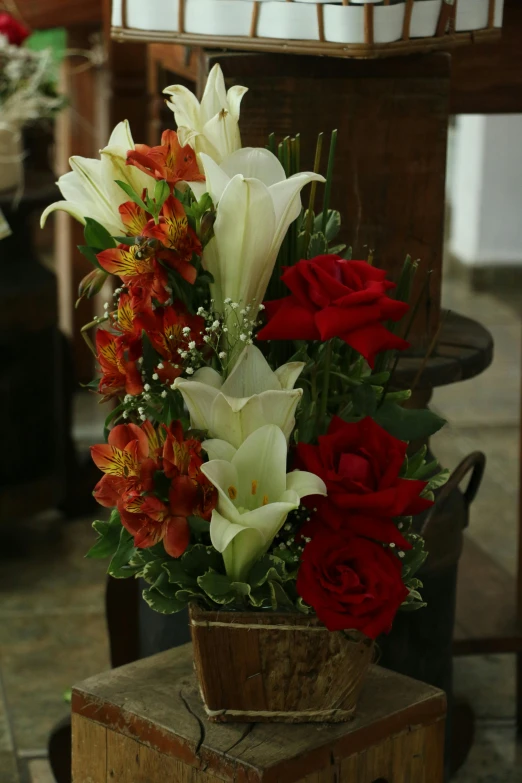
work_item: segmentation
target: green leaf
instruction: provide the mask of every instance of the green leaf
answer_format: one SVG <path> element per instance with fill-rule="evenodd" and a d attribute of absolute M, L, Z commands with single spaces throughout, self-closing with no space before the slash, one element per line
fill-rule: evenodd
<path fill-rule="evenodd" d="M 182 610 L 186 607 L 187 602 L 176 598 L 166 597 L 154 587 L 144 590 L 142 594 L 145 601 L 154 611 L 163 614 L 172 614 Z"/>
<path fill-rule="evenodd" d="M 165 180 L 161 180 L 156 182 L 154 193 L 154 200 L 156 204 L 156 208 L 159 213 L 164 203 L 170 195 L 170 188 L 168 184 Z"/>
<path fill-rule="evenodd" d="M 274 604 L 274 610 L 281 608 L 282 609 L 294 609 L 294 604 L 285 591 L 284 587 L 278 582 L 270 580 L 269 584 L 273 592 Z"/>
<path fill-rule="evenodd" d="M 138 243 L 138 237 L 128 236 L 117 236 L 112 238 L 117 244 L 121 244 L 130 246 Z"/>
<path fill-rule="evenodd" d="M 87 553 L 85 558 L 100 559 L 113 556 L 117 550 L 119 545 L 121 529 L 122 529 L 118 511 L 113 511 L 109 521 L 96 520 L 92 524 L 93 529 L 99 534 L 96 542 Z"/>
<path fill-rule="evenodd" d="M 410 478 L 416 477 L 416 473 L 423 465 L 424 461 L 427 451 L 427 446 L 425 445 L 417 452 L 412 456 L 408 458 L 408 467 L 406 475 Z"/>
<path fill-rule="evenodd" d="M 378 400 L 375 388 L 368 384 L 362 384 L 354 389 L 352 399 L 355 412 L 365 416 L 374 416 L 377 409 Z"/>
<path fill-rule="evenodd" d="M 205 546 L 201 544 L 195 544 L 187 549 L 181 558 L 182 565 L 186 573 L 194 578 L 197 578 L 211 569 L 217 572 L 224 572 L 224 564 L 222 555 L 215 550 L 212 546 Z"/>
<path fill-rule="evenodd" d="M 154 559 L 146 564 L 143 570 L 140 574 L 148 584 L 155 585 L 158 579 L 165 574 L 163 567 L 163 562 L 159 559 Z M 168 582 L 168 575 L 167 577 L 166 577 Z"/>
<path fill-rule="evenodd" d="M 328 213 L 326 225 L 324 233 L 327 241 L 330 242 L 336 237 L 340 230 L 341 226 L 341 214 L 336 210 L 328 210 Z M 323 220 L 323 216 L 321 212 L 315 217 L 313 229 L 315 233 L 320 233 Z M 344 251 L 345 246 L 341 247 Z"/>
<path fill-rule="evenodd" d="M 118 184 L 123 191 L 127 194 L 132 201 L 145 210 L 147 209 L 145 202 L 143 200 L 129 184 L 115 179 L 116 184 Z"/>
<path fill-rule="evenodd" d="M 446 469 L 442 470 L 430 479 L 426 488 L 425 487 L 425 491 L 432 491 L 444 485 L 448 480 L 450 475 L 450 471 Z"/>
<path fill-rule="evenodd" d="M 129 563 L 135 551 L 134 546 L 134 540 L 131 534 L 123 527 L 121 529 L 117 550 L 112 558 L 108 568 L 108 573 L 115 578 L 125 578 L 134 575 L 138 569 L 130 566 Z"/>
<path fill-rule="evenodd" d="M 86 245 L 93 248 L 99 252 L 117 246 L 113 238 L 105 227 L 92 218 L 86 217 L 85 220 L 84 236 L 85 236 Z"/>
<path fill-rule="evenodd" d="M 314 258 L 315 256 L 327 254 L 328 252 L 328 244 L 325 236 L 321 233 L 316 233 L 311 236 L 306 254 L 308 259 Z"/>
<path fill-rule="evenodd" d="M 427 553 L 424 549 L 424 540 L 419 535 L 413 535 L 411 536 L 406 536 L 412 545 L 412 549 L 405 551 L 405 555 L 402 561 L 403 565 L 402 577 L 404 582 L 408 582 L 420 568 L 427 558 Z"/>
<path fill-rule="evenodd" d="M 95 249 L 89 246 L 83 245 L 78 245 L 77 247 L 80 252 L 84 255 L 95 268 L 102 270 L 102 268 L 97 258 Z"/>
<path fill-rule="evenodd" d="M 219 604 L 227 604 L 231 603 L 235 600 L 236 594 L 233 587 L 233 584 L 228 576 L 223 574 L 218 574 L 210 569 L 206 574 L 200 575 L 197 579 L 197 583 L 212 600 Z"/>
<path fill-rule="evenodd" d="M 429 437 L 442 428 L 446 421 L 428 409 L 405 409 L 393 402 L 384 402 L 382 406 L 377 410 L 373 418 L 379 424 L 391 435 L 401 440 L 408 442 Z"/>
<path fill-rule="evenodd" d="M 197 577 L 186 572 L 181 559 L 163 561 L 162 568 L 167 574 L 170 582 L 180 587 L 197 587 Z"/>
<path fill-rule="evenodd" d="M 286 570 L 286 565 L 284 561 L 275 555 L 270 554 L 266 554 L 255 563 L 250 572 L 249 577 L 249 583 L 252 588 L 259 587 L 269 580 L 277 580 L 285 581 L 288 577 Z"/>

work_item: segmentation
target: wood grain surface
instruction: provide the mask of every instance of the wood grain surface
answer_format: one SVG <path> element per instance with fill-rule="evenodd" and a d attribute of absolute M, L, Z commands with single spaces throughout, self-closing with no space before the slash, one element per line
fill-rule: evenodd
<path fill-rule="evenodd" d="M 362 692 L 354 721 L 346 724 L 309 724 L 287 725 L 269 723 L 249 725 L 210 723 L 206 719 L 193 671 L 191 644 L 96 676 L 75 687 L 73 693 L 75 768 L 83 775 L 81 758 L 96 750 L 88 749 L 91 739 L 83 740 L 79 721 L 86 721 L 112 733 L 106 735 L 107 749 L 113 733 L 121 735 L 159 754 L 161 763 L 165 765 L 164 755 L 190 768 L 181 781 L 201 781 L 195 771 L 229 782 L 252 783 L 259 781 L 292 783 L 320 773 L 319 781 L 338 779 L 352 782 L 349 777 L 339 777 L 342 761 L 355 754 L 374 753 L 370 749 L 398 735 L 409 736 L 412 728 L 443 726 L 445 713 L 445 695 L 437 689 L 372 665 Z M 423 772 L 424 777 L 411 778 L 412 783 L 441 783 L 442 747 L 441 734 L 444 728 L 426 732 L 423 754 L 430 756 L 430 771 Z M 112 776 L 96 777 L 75 777 L 75 783 L 96 783 L 119 779 Z M 169 777 L 148 778 L 145 783 L 170 783 Z M 393 750 L 392 757 L 408 756 L 407 750 Z M 406 783 L 410 778 L 399 778 L 399 783 Z M 361 777 L 362 783 L 374 783 Z M 142 783 L 138 776 L 133 783 Z M 173 773 L 172 781 L 179 780 Z"/>

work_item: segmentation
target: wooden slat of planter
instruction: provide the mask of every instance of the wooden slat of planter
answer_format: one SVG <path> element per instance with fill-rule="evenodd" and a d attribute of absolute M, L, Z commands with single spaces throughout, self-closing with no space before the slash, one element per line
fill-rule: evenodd
<path fill-rule="evenodd" d="M 444 720 L 445 698 L 442 692 L 424 684 L 373 666 L 360 699 L 357 717 L 352 723 L 332 725 L 308 725 L 256 724 L 247 726 L 207 723 L 192 670 L 191 646 L 187 645 L 100 675 L 74 687 L 72 708 L 77 720 L 78 716 L 138 742 L 152 750 L 175 759 L 193 769 L 224 780 L 253 783 L 257 781 L 295 783 L 328 768 L 333 775 L 331 759 L 341 760 L 384 741 L 390 736 L 408 734 L 411 727 L 431 726 Z M 443 777 L 416 778 L 414 783 L 439 783 Z M 155 779 L 137 778 L 131 783 L 156 783 Z M 93 778 L 91 783 L 105 782 L 105 778 Z M 200 782 L 198 776 L 187 780 Z M 320 776 L 321 783 L 329 778 Z M 106 780 L 118 780 L 113 775 Z"/>

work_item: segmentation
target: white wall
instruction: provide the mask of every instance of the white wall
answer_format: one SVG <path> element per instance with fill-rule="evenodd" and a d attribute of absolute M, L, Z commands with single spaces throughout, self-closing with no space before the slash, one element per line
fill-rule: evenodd
<path fill-rule="evenodd" d="M 449 174 L 449 196 L 451 204 L 451 221 L 450 252 L 464 264 L 482 266 L 496 264 L 522 264 L 522 115 L 467 115 L 458 117 L 451 159 L 451 170 Z"/>

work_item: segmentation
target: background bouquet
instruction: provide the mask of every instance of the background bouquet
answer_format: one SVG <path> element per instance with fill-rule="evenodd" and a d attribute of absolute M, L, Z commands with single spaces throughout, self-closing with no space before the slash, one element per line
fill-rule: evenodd
<path fill-rule="evenodd" d="M 64 209 L 85 225 L 85 245 L 79 248 L 94 266 L 80 287 L 80 297 L 97 294 L 109 278 L 116 283 L 112 297 L 104 306 L 105 314 L 85 329 L 96 328 L 93 347 L 101 373 L 90 387 L 112 405 L 106 423 L 106 443 L 92 447 L 92 458 L 103 474 L 94 491 L 98 503 L 111 510 L 109 519 L 93 522 L 99 538 L 87 556 L 111 558 L 108 570 L 113 577 L 142 577 L 148 585 L 143 598 L 158 612 L 173 613 L 193 602 L 210 609 L 314 613 L 329 630 L 356 630 L 373 639 L 389 630 L 398 608 L 413 609 L 423 605 L 415 573 L 425 558 L 422 539 L 412 530 L 412 517 L 431 506 L 433 489 L 446 479 L 435 463 L 425 464 L 426 448 L 408 452 L 408 441 L 425 439 L 444 424 L 433 412 L 402 408 L 411 392 L 393 389 L 393 367 L 412 320 L 407 302 L 416 265 L 408 259 L 397 285 L 369 261 L 351 260 L 349 249 L 336 243 L 341 217 L 329 205 L 336 136 L 332 134 L 325 180 L 319 173 L 323 137 L 319 138 L 314 172 L 300 172 L 299 139 L 269 140 L 267 149 L 242 148 L 238 125 L 243 86 L 226 89 L 218 66 L 210 74 L 201 103 L 181 85 L 166 89 L 178 130 L 165 130 L 159 147 L 135 144 L 126 121 L 117 126 L 98 160 L 71 157 L 71 170 L 58 183 L 64 198 L 44 211 Z M 324 182 L 322 210 L 316 215 L 317 185 Z M 301 190 L 311 184 L 308 209 L 302 209 Z"/>

